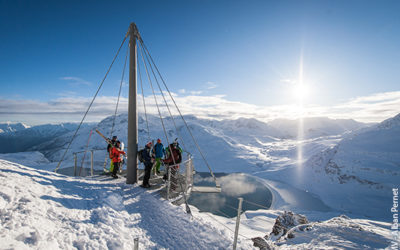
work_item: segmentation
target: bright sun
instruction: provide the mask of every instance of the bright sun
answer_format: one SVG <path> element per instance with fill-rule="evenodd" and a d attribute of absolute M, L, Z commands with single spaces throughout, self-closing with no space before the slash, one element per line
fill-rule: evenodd
<path fill-rule="evenodd" d="M 306 98 L 309 94 L 309 87 L 308 89 L 307 85 L 301 84 L 297 84 L 295 85 L 294 85 L 292 90 L 293 94 L 294 97 L 300 100 L 302 100 Z"/>

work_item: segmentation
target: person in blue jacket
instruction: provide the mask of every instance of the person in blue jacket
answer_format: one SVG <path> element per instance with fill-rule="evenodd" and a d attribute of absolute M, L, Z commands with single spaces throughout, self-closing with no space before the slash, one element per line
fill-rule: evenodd
<path fill-rule="evenodd" d="M 160 168 L 162 161 L 162 159 L 165 154 L 165 150 L 163 144 L 161 143 L 161 139 L 157 139 L 157 142 L 153 148 L 152 152 L 155 158 L 155 162 L 153 168 L 154 174 L 160 174 Z"/>

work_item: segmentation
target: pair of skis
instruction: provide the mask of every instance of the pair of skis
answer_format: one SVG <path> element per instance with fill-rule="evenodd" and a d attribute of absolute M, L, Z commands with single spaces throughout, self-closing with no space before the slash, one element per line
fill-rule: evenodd
<path fill-rule="evenodd" d="M 106 142 L 114 147 L 113 143 L 110 139 L 106 137 L 97 129 L 95 129 L 95 130 Z M 120 150 L 124 150 L 124 145 L 121 141 L 121 146 Z M 107 161 L 106 159 L 105 162 L 103 169 L 104 169 L 104 171 L 106 170 L 105 166 Z M 120 170 L 121 172 L 122 170 L 122 165 Z M 127 159 L 126 155 L 125 158 Z M 107 159 L 107 155 L 106 158 Z"/>

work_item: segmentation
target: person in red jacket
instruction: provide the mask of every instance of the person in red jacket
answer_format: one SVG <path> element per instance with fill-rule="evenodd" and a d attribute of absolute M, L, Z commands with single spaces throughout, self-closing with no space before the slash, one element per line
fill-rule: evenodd
<path fill-rule="evenodd" d="M 181 149 L 180 148 L 177 141 L 169 145 L 170 146 L 166 148 L 166 159 L 164 160 L 163 161 L 166 167 L 167 172 L 162 179 L 167 180 L 168 178 L 168 172 L 171 171 L 171 189 L 174 190 L 178 187 L 177 186 L 178 182 L 177 177 L 179 169 L 179 165 L 177 164 L 181 163 L 182 159 Z"/>
<path fill-rule="evenodd" d="M 125 152 L 120 150 L 121 143 L 119 142 L 121 141 L 116 141 L 115 147 L 112 148 L 110 154 L 114 166 L 113 171 L 111 176 L 114 178 L 118 178 L 118 176 L 116 175 L 118 171 L 121 166 L 122 160 L 121 154 L 125 155 L 126 157 L 126 153 Z"/>

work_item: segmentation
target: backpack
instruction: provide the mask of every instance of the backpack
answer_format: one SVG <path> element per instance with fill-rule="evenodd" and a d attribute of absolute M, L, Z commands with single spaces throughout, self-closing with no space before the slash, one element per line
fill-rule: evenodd
<path fill-rule="evenodd" d="M 181 163 L 182 161 L 182 156 L 181 151 L 177 149 L 178 157 L 177 163 Z"/>
<path fill-rule="evenodd" d="M 138 160 L 143 163 L 144 163 L 143 154 L 145 150 L 146 149 L 142 149 L 138 151 Z"/>
<path fill-rule="evenodd" d="M 107 150 L 109 154 L 109 158 L 112 159 L 113 159 L 112 150 L 115 145 L 115 143 L 111 143 L 113 144 L 108 144 L 107 149 Z"/>
<path fill-rule="evenodd" d="M 175 163 L 177 164 L 181 163 L 182 159 L 182 155 L 179 149 L 177 148 L 173 148 L 172 151 L 176 153 L 177 157 L 177 159 L 175 159 Z"/>

